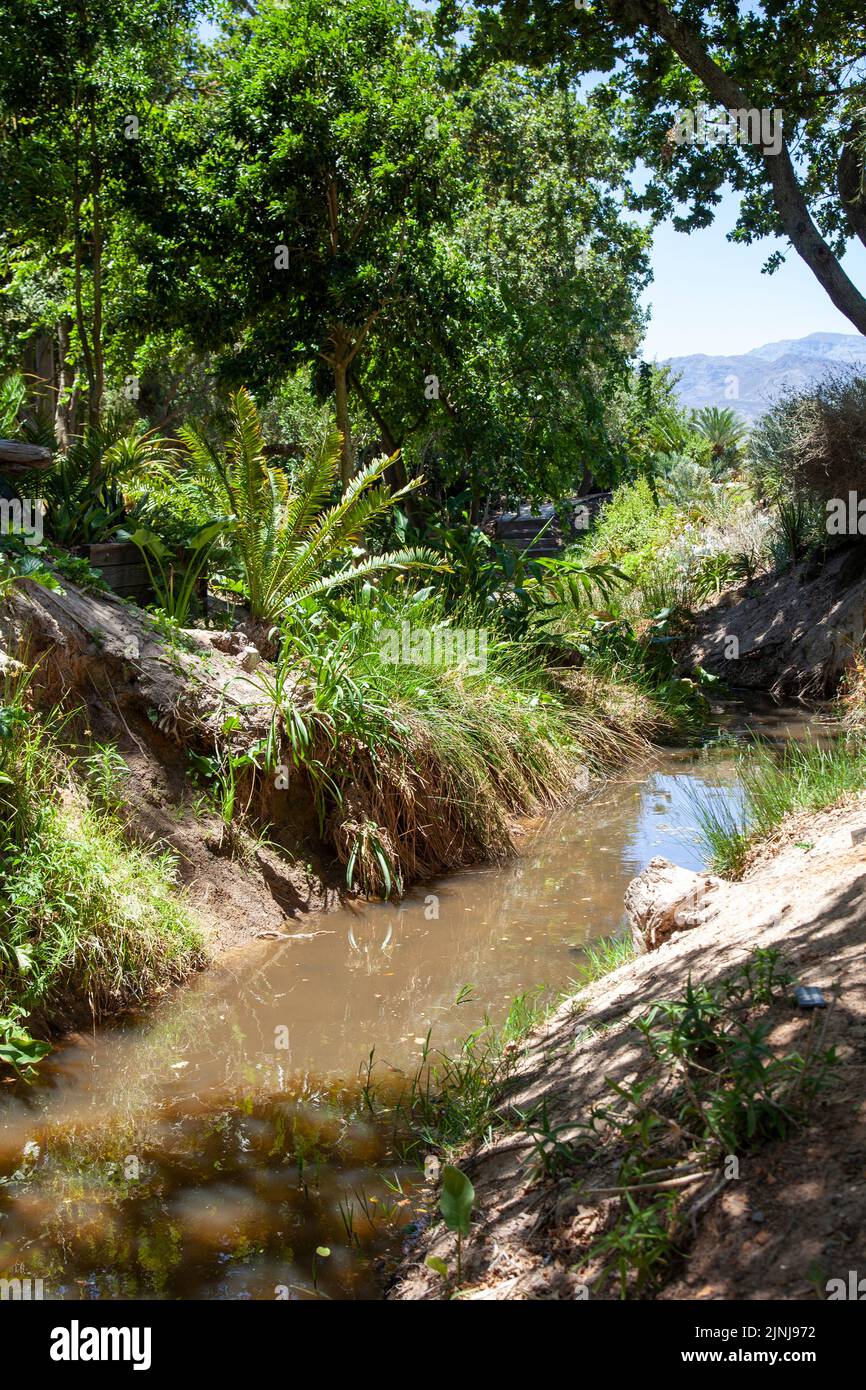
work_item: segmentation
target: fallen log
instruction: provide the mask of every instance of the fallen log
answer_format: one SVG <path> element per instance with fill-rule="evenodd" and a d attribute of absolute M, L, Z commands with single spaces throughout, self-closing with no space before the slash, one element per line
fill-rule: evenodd
<path fill-rule="evenodd" d="M 0 468 L 6 472 L 31 469 L 42 470 L 49 468 L 53 462 L 53 454 L 48 448 L 19 441 L 0 440 Z"/>

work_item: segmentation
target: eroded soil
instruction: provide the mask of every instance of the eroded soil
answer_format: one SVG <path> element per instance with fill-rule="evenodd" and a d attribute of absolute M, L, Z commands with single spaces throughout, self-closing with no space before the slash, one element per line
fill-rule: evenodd
<path fill-rule="evenodd" d="M 811 1108 L 805 1125 L 790 1137 L 743 1156 L 738 1179 L 724 1183 L 695 1219 L 695 1236 L 656 1297 L 684 1299 L 808 1299 L 825 1295 L 826 1281 L 863 1267 L 866 1251 L 866 928 L 864 916 L 866 797 L 858 797 L 835 809 L 789 822 L 738 883 L 717 881 L 702 900 L 701 924 L 676 933 L 657 949 L 636 959 L 569 1000 L 532 1038 L 502 1101 L 506 1121 L 546 1100 L 549 1125 L 563 1126 L 562 1139 L 608 1095 L 607 1078 L 629 1083 L 640 1075 L 647 1055 L 631 1022 L 655 1001 L 680 996 L 690 975 L 697 982 L 718 981 L 746 961 L 757 946 L 777 948 L 794 979 L 838 996 L 832 1011 L 808 1014 L 786 1000 L 773 1006 L 771 1046 L 804 1051 L 810 1028 L 821 1028 L 821 1047 L 835 1046 L 841 1063 L 837 1080 Z M 464 1299 L 555 1299 L 580 1297 L 588 1251 L 610 1216 L 610 1200 L 587 1199 L 586 1188 L 616 1181 L 615 1165 L 599 1168 L 590 1158 L 561 1181 L 538 1180 L 535 1148 L 528 1134 L 507 1125 L 461 1163 L 476 1188 L 472 1236 L 463 1243 Z M 388 1296 L 401 1299 L 441 1298 L 443 1281 L 424 1262 L 432 1254 L 454 1268 L 455 1240 L 438 1222 L 410 1251 Z M 619 1296 L 615 1286 L 602 1296 Z"/>

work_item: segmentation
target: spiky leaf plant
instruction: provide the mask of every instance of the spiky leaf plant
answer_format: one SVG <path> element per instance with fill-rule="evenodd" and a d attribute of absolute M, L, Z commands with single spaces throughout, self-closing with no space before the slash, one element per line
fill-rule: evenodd
<path fill-rule="evenodd" d="M 357 473 L 338 502 L 328 505 L 340 476 L 340 433 L 329 430 L 319 449 L 306 460 L 292 484 L 284 470 L 268 465 L 258 412 L 250 393 L 243 387 L 230 399 L 232 429 L 224 448 L 219 449 L 189 426 L 179 432 L 187 450 L 187 466 L 194 484 L 229 517 L 230 536 L 245 575 L 251 615 L 255 621 L 272 622 L 291 604 L 379 571 L 436 566 L 438 558 L 429 550 L 405 549 L 352 561 L 352 554 L 374 521 L 420 484 L 420 478 L 395 491 L 381 480 L 391 460 L 382 457 Z"/>

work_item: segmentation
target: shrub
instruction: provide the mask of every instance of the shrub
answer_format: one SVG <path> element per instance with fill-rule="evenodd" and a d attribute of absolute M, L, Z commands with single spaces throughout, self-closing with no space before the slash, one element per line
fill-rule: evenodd
<path fill-rule="evenodd" d="M 863 491 L 866 453 L 866 377 L 838 371 L 806 390 L 785 394 L 757 424 L 750 440 L 751 468 L 764 495 L 776 502 L 803 496 L 823 502 L 831 498 L 846 498 L 849 491 Z"/>
<path fill-rule="evenodd" d="M 656 552 L 663 549 L 682 523 L 674 505 L 662 505 L 656 500 L 645 478 L 618 487 L 592 529 L 574 548 L 580 556 L 589 556 L 596 561 L 609 561 L 620 566 L 627 575 L 634 576 L 640 569 L 642 564 Z"/>

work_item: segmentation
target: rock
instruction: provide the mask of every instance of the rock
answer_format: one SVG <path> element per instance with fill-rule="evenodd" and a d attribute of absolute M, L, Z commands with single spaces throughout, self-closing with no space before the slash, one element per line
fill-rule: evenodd
<path fill-rule="evenodd" d="M 242 668 L 249 673 L 255 670 L 261 662 L 261 654 L 255 646 L 251 645 L 247 645 L 241 651 L 238 656 L 238 661 Z"/>
<path fill-rule="evenodd" d="M 641 952 L 654 950 L 674 934 L 702 924 L 712 915 L 713 907 L 710 898 L 723 881 L 716 876 L 684 870 L 661 857 L 654 858 L 644 871 L 627 886 L 625 903 L 636 947 Z"/>

